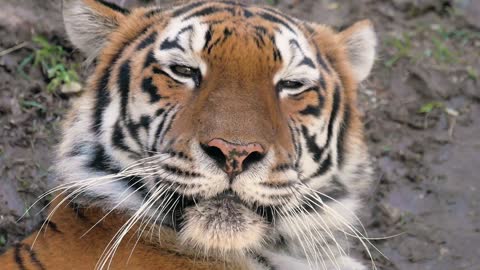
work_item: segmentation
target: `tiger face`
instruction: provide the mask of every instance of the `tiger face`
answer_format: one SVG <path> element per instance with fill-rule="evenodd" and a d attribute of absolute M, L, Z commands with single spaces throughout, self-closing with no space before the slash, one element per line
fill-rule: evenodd
<path fill-rule="evenodd" d="M 81 204 L 102 206 L 107 210 L 120 210 L 131 216 L 130 223 L 152 224 L 170 229 L 180 242 L 201 251 L 242 254 L 264 250 L 292 254 L 298 257 L 338 257 L 343 253 L 335 234 L 347 231 L 352 235 L 362 235 L 353 225 L 356 221 L 355 213 L 370 181 L 370 164 L 355 103 L 357 85 L 367 77 L 373 65 L 376 40 L 371 24 L 367 21 L 360 22 L 341 32 L 336 32 L 328 27 L 295 19 L 268 7 L 258 7 L 230 1 L 207 1 L 193 2 L 169 9 L 141 8 L 128 11 L 102 1 L 88 0 L 65 0 L 64 15 L 67 32 L 72 41 L 96 66 L 83 95 L 74 105 L 66 121 L 63 140 L 60 147 L 57 169 L 66 195 Z"/>

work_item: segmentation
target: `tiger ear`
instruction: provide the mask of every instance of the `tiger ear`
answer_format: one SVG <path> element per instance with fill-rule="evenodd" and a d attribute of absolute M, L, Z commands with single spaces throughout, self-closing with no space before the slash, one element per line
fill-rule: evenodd
<path fill-rule="evenodd" d="M 63 14 L 64 22 L 68 36 L 72 43 L 85 54 L 90 59 L 97 57 L 100 51 L 104 46 L 108 38 L 109 34 L 116 30 L 120 23 L 128 14 L 128 10 L 122 8 L 110 3 L 100 0 L 63 0 Z"/>
<path fill-rule="evenodd" d="M 368 20 L 364 20 L 356 23 L 339 33 L 341 43 L 345 45 L 347 52 L 349 61 L 352 67 L 354 76 L 357 82 L 360 82 L 367 78 L 373 66 L 375 59 L 377 40 L 372 23 Z"/>

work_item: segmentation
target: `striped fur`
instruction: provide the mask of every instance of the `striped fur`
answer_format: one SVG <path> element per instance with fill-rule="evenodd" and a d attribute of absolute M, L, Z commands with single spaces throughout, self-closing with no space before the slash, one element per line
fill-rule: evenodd
<path fill-rule="evenodd" d="M 72 225 L 72 237 L 86 231 L 90 241 L 104 246 L 105 253 L 93 248 L 81 255 L 90 258 L 83 269 L 106 269 L 114 258 L 113 268 L 123 269 L 116 256 L 124 259 L 130 247 L 125 242 L 137 238 L 129 269 L 212 269 L 229 265 L 226 269 L 333 269 L 354 270 L 366 268 L 349 256 L 346 240 L 357 238 L 369 248 L 364 232 L 354 226 L 359 222 L 356 214 L 371 181 L 371 167 L 356 106 L 356 87 L 367 76 L 373 64 L 375 49 L 375 36 L 369 21 L 360 22 L 340 33 L 322 25 L 300 21 L 271 8 L 246 5 L 236 1 L 199 1 L 165 9 L 155 7 L 126 10 L 95 0 L 64 0 L 64 13 L 67 31 L 74 44 L 97 64 L 83 95 L 74 105 L 65 122 L 63 139 L 59 148 L 57 166 L 59 185 L 51 191 L 58 194 L 57 206 L 72 202 L 95 213 L 86 224 L 69 216 L 73 213 L 53 206 L 49 219 L 65 234 Z M 64 261 L 61 254 L 73 244 L 76 251 L 88 242 L 50 231 L 32 250 L 32 237 L 5 256 L 21 258 L 13 261 L 20 270 L 27 256 L 32 269 L 79 269 L 77 260 Z M 223 171 L 222 157 L 206 146 L 215 137 L 240 145 L 256 143 L 266 151 L 245 161 L 243 171 L 232 178 Z M 101 234 L 91 219 L 100 219 L 111 211 L 123 222 L 100 226 L 109 233 Z M 191 256 L 206 259 L 197 265 Z"/>

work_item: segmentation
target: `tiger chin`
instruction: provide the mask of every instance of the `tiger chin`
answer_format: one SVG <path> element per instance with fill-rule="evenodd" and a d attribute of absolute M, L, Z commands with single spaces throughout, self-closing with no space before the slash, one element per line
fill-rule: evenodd
<path fill-rule="evenodd" d="M 10 269 L 327 269 L 354 270 L 368 269 L 359 260 L 349 255 L 348 241 L 360 241 L 367 250 L 370 246 L 357 217 L 372 180 L 370 162 L 356 105 L 357 87 L 370 74 L 375 58 L 376 37 L 370 21 L 361 21 L 340 32 L 324 25 L 299 20 L 272 8 L 244 4 L 240 1 L 196 1 L 172 7 L 144 7 L 128 10 L 99 0 L 63 0 L 64 24 L 71 41 L 95 67 L 80 98 L 75 101 L 65 121 L 56 167 L 58 184 L 49 192 L 55 195 L 48 218 L 41 229 L 0 257 L 0 264 Z"/>

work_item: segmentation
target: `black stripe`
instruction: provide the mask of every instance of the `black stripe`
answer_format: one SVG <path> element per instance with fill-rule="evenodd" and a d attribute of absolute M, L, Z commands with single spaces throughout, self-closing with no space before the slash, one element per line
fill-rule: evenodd
<path fill-rule="evenodd" d="M 213 30 L 211 25 L 210 25 L 208 30 L 207 31 L 205 35 L 205 43 L 203 49 L 204 51 L 208 46 L 208 45 L 212 38 L 212 32 Z"/>
<path fill-rule="evenodd" d="M 303 136 L 304 136 L 306 143 L 307 148 L 310 153 L 313 157 L 312 158 L 315 162 L 319 161 L 321 157 L 324 149 L 317 145 L 316 140 L 316 134 L 310 136 L 308 130 L 306 126 L 302 125 L 301 127 Z"/>
<path fill-rule="evenodd" d="M 17 265 L 20 270 L 26 270 L 23 260 L 22 256 L 21 255 L 22 244 L 21 243 L 14 246 L 14 259 Z"/>
<path fill-rule="evenodd" d="M 138 153 L 134 151 L 128 147 L 125 141 L 125 135 L 121 126 L 119 120 L 117 120 L 114 126 L 114 130 L 113 131 L 111 141 L 112 139 L 112 145 L 117 148 L 126 152 L 127 152 L 140 156 L 140 153 Z"/>
<path fill-rule="evenodd" d="M 144 14 L 144 17 L 149 18 L 150 18 L 158 14 L 163 12 L 165 10 L 162 8 L 157 7 L 155 8 L 154 8 L 150 10 Z"/>
<path fill-rule="evenodd" d="M 96 93 L 96 101 L 93 118 L 94 118 L 92 129 L 93 129 L 94 133 L 98 134 L 102 123 L 102 119 L 104 111 L 111 101 L 110 94 L 107 89 L 108 82 L 110 78 L 110 70 L 106 70 L 100 79 L 98 87 Z"/>
<path fill-rule="evenodd" d="M 324 104 L 324 98 L 320 92 L 318 87 L 313 87 L 309 89 L 308 89 L 301 93 L 297 95 L 300 95 L 307 92 L 308 91 L 312 91 L 316 92 L 318 99 L 317 97 L 318 104 L 316 105 L 308 105 L 304 110 L 300 111 L 300 114 L 305 115 L 312 115 L 317 117 L 319 116 L 321 111 L 320 111 Z M 292 95 L 295 96 L 297 96 L 296 95 Z"/>
<path fill-rule="evenodd" d="M 318 80 L 321 88 L 321 89 L 326 90 L 326 83 L 324 78 L 321 73 Z"/>
<path fill-rule="evenodd" d="M 21 252 L 22 250 L 26 251 L 29 255 L 30 259 L 37 269 L 44 270 L 46 269 L 38 259 L 38 258 L 35 252 L 29 245 L 21 243 L 18 244 L 14 246 L 14 258 L 16 263 L 20 270 L 24 270 L 28 269 L 25 266 L 22 256 Z"/>
<path fill-rule="evenodd" d="M 265 182 L 260 183 L 261 186 L 273 189 L 278 189 L 290 187 L 294 186 L 297 182 L 298 181 L 291 180 L 287 180 L 289 181 L 279 182 L 281 183 L 273 182 Z"/>
<path fill-rule="evenodd" d="M 142 126 L 147 132 L 149 129 L 151 121 L 151 117 L 148 115 L 142 115 L 140 118 L 140 124 L 139 122 L 140 126 Z"/>
<path fill-rule="evenodd" d="M 317 46 L 317 61 L 327 73 L 330 73 L 331 71 L 328 65 L 322 56 Z"/>
<path fill-rule="evenodd" d="M 302 65 L 306 65 L 312 68 L 315 68 L 315 66 L 313 62 L 309 57 L 305 56 L 303 60 L 300 62 L 298 66 Z"/>
<path fill-rule="evenodd" d="M 85 210 L 85 208 L 78 204 L 73 202 L 69 203 L 68 206 L 70 206 L 75 213 L 76 216 L 80 219 L 86 222 L 89 222 L 89 220 L 85 214 L 84 208 Z"/>
<path fill-rule="evenodd" d="M 214 2 L 227 5 L 236 6 L 245 7 L 248 5 L 239 2 L 233 1 L 208 1 L 210 2 Z"/>
<path fill-rule="evenodd" d="M 151 194 L 145 185 L 145 183 L 143 181 L 144 178 L 137 176 L 131 176 L 127 178 L 123 178 L 121 181 L 125 183 L 128 188 L 131 188 L 137 192 L 141 193 L 142 198 L 144 198 L 148 199 L 151 195 Z"/>
<path fill-rule="evenodd" d="M 306 108 L 300 111 L 300 114 L 305 115 L 311 115 L 316 116 L 318 117 L 320 113 L 320 108 L 321 107 L 317 106 L 308 105 Z"/>
<path fill-rule="evenodd" d="M 276 38 L 272 35 L 269 35 L 269 38 L 273 46 L 273 57 L 274 61 L 282 61 L 282 56 L 280 51 L 275 44 L 276 44 L 275 39 Z"/>
<path fill-rule="evenodd" d="M 91 156 L 91 160 L 87 163 L 87 167 L 97 171 L 104 172 L 112 173 L 116 173 L 120 170 L 118 168 L 114 168 L 111 163 L 111 158 L 106 154 L 105 149 L 102 145 L 98 143 L 95 146 L 94 152 L 92 158 Z"/>
<path fill-rule="evenodd" d="M 224 37 L 222 42 L 225 42 L 233 33 L 233 31 L 227 27 L 226 27 L 223 32 L 223 35 Z"/>
<path fill-rule="evenodd" d="M 255 35 L 259 43 L 263 46 L 267 45 L 266 44 L 264 38 L 267 34 L 267 29 L 263 27 L 259 26 L 255 26 Z"/>
<path fill-rule="evenodd" d="M 24 249 L 28 252 L 29 252 L 30 257 L 32 262 L 41 270 L 45 270 L 46 269 L 38 259 L 38 258 L 35 251 L 30 246 L 26 245 L 24 245 Z"/>
<path fill-rule="evenodd" d="M 296 33 L 290 25 L 282 19 L 272 14 L 264 12 L 259 12 L 261 13 L 257 13 L 257 15 L 266 20 L 269 21 L 280 24 L 287 28 L 289 30 L 296 35 Z"/>
<path fill-rule="evenodd" d="M 164 152 L 168 154 L 172 157 L 176 157 L 185 160 L 189 161 L 193 161 L 193 159 L 189 156 L 183 152 L 181 151 L 170 150 L 172 149 L 166 151 Z"/>
<path fill-rule="evenodd" d="M 345 146 L 346 142 L 345 139 L 348 132 L 349 127 L 350 123 L 350 109 L 346 104 L 344 112 L 343 121 L 340 127 L 340 129 L 337 141 L 337 163 L 340 168 L 342 168 L 344 160 Z"/>
<path fill-rule="evenodd" d="M 130 65 L 130 61 L 128 60 L 121 65 L 118 77 L 118 85 L 121 98 L 121 112 L 123 119 L 126 119 L 127 113 L 127 109 L 129 96 L 130 86 L 130 79 L 131 75 L 130 74 L 131 70 Z"/>
<path fill-rule="evenodd" d="M 171 118 L 171 119 L 168 124 L 166 128 L 165 127 L 164 135 L 168 132 L 169 132 L 175 119 L 177 115 L 178 114 L 174 114 Z M 162 143 L 164 139 L 164 137 L 162 137 L 160 141 L 160 143 Z"/>
<path fill-rule="evenodd" d="M 209 54 L 210 54 L 213 48 L 219 44 L 222 40 L 223 39 L 219 38 L 217 39 L 208 47 L 207 52 Z"/>
<path fill-rule="evenodd" d="M 303 150 L 300 139 L 300 133 L 299 129 L 298 129 L 295 124 L 292 128 L 289 124 L 289 128 L 291 132 L 292 136 L 292 142 L 294 143 L 296 155 L 297 155 L 295 162 L 295 168 L 298 168 L 300 160 L 303 154 Z"/>
<path fill-rule="evenodd" d="M 340 105 L 340 87 L 337 83 L 335 86 L 333 100 L 331 116 L 330 120 L 328 124 L 328 129 L 327 140 L 326 145 L 328 146 L 330 142 L 333 135 L 333 130 L 334 126 L 338 113 L 338 112 Z"/>
<path fill-rule="evenodd" d="M 125 143 L 125 136 L 123 132 L 121 125 L 120 127 L 120 122 L 121 121 L 117 120 L 114 126 L 114 129 L 112 135 L 112 142 L 113 146 L 125 151 L 129 151 L 130 150 Z"/>
<path fill-rule="evenodd" d="M 243 15 L 245 18 L 249 18 L 253 16 L 253 14 L 250 10 L 246 9 L 243 10 Z"/>
<path fill-rule="evenodd" d="M 153 78 L 151 77 L 147 77 L 149 78 L 144 78 L 142 82 L 142 88 L 143 92 L 148 93 L 150 96 L 150 103 L 155 103 L 159 101 L 162 97 L 158 92 L 158 88 L 153 84 Z"/>
<path fill-rule="evenodd" d="M 130 11 L 117 5 L 110 2 L 105 1 L 101 0 L 94 0 L 97 2 L 115 11 L 122 13 L 122 14 L 127 15 L 131 12 Z"/>
<path fill-rule="evenodd" d="M 295 25 L 297 25 L 297 23 L 290 17 L 282 13 L 275 9 L 267 7 L 263 7 L 263 9 L 273 13 L 277 15 L 286 20 Z"/>
<path fill-rule="evenodd" d="M 137 46 L 137 50 L 141 50 L 147 47 L 155 42 L 157 37 L 157 32 L 153 32 L 146 38 Z"/>
<path fill-rule="evenodd" d="M 225 8 L 211 7 L 207 7 L 202 9 L 201 9 L 189 15 L 183 19 L 182 20 L 184 21 L 194 17 L 201 17 L 206 16 L 219 12 L 229 12 L 232 16 L 235 15 L 235 10 L 232 8 Z"/>
<path fill-rule="evenodd" d="M 52 229 L 53 232 L 58 233 L 62 233 L 58 228 L 57 224 L 50 220 L 46 220 L 45 223 L 48 228 Z"/>
<path fill-rule="evenodd" d="M 272 169 L 272 172 L 279 172 L 286 171 L 290 169 L 293 169 L 293 165 L 291 164 L 287 164 L 283 163 L 285 164 L 280 164 L 276 166 Z"/>
<path fill-rule="evenodd" d="M 133 138 L 138 145 L 142 148 L 143 146 L 141 140 L 140 140 L 138 131 L 139 125 L 134 122 L 130 118 L 128 114 L 128 108 L 130 89 L 131 75 L 131 71 L 130 60 L 126 60 L 121 66 L 119 71 L 118 80 L 118 84 L 120 95 L 120 104 L 121 116 L 126 126 L 129 133 Z"/>
<path fill-rule="evenodd" d="M 327 158 L 322 162 L 316 172 L 308 178 L 314 178 L 320 176 L 324 174 L 330 169 L 332 165 L 332 161 L 331 156 L 332 155 L 328 154 Z"/>
<path fill-rule="evenodd" d="M 152 146 L 151 145 L 152 151 L 156 151 L 157 149 L 157 143 L 159 139 L 159 136 L 162 131 L 166 121 L 167 121 L 169 115 L 173 108 L 174 107 L 170 108 L 162 114 L 163 116 L 163 118 L 158 125 L 154 135 L 155 136 L 154 139 Z"/>
<path fill-rule="evenodd" d="M 194 2 L 178 8 L 173 11 L 172 15 L 173 17 L 177 17 L 182 15 L 187 12 L 188 12 L 193 9 L 197 7 L 208 3 L 206 2 Z"/>
<path fill-rule="evenodd" d="M 154 54 L 154 50 L 151 50 L 147 55 L 146 59 L 145 60 L 143 68 L 146 68 L 153 64 L 157 63 L 157 59 L 156 59 Z"/>
<path fill-rule="evenodd" d="M 185 48 L 184 48 L 179 44 L 178 39 L 177 39 L 170 41 L 169 39 L 165 39 L 161 44 L 160 46 L 160 50 L 164 50 L 177 49 L 182 50 L 180 51 L 185 52 Z"/>
<path fill-rule="evenodd" d="M 184 170 L 178 167 L 171 165 L 164 165 L 163 164 L 162 169 L 170 173 L 178 175 L 185 177 L 203 177 L 201 174 L 191 171 Z"/>
<path fill-rule="evenodd" d="M 257 261 L 264 269 L 269 270 L 275 270 L 275 267 L 271 264 L 270 260 L 263 256 L 259 254 L 253 253 L 252 254 L 253 256 L 255 261 Z"/>

